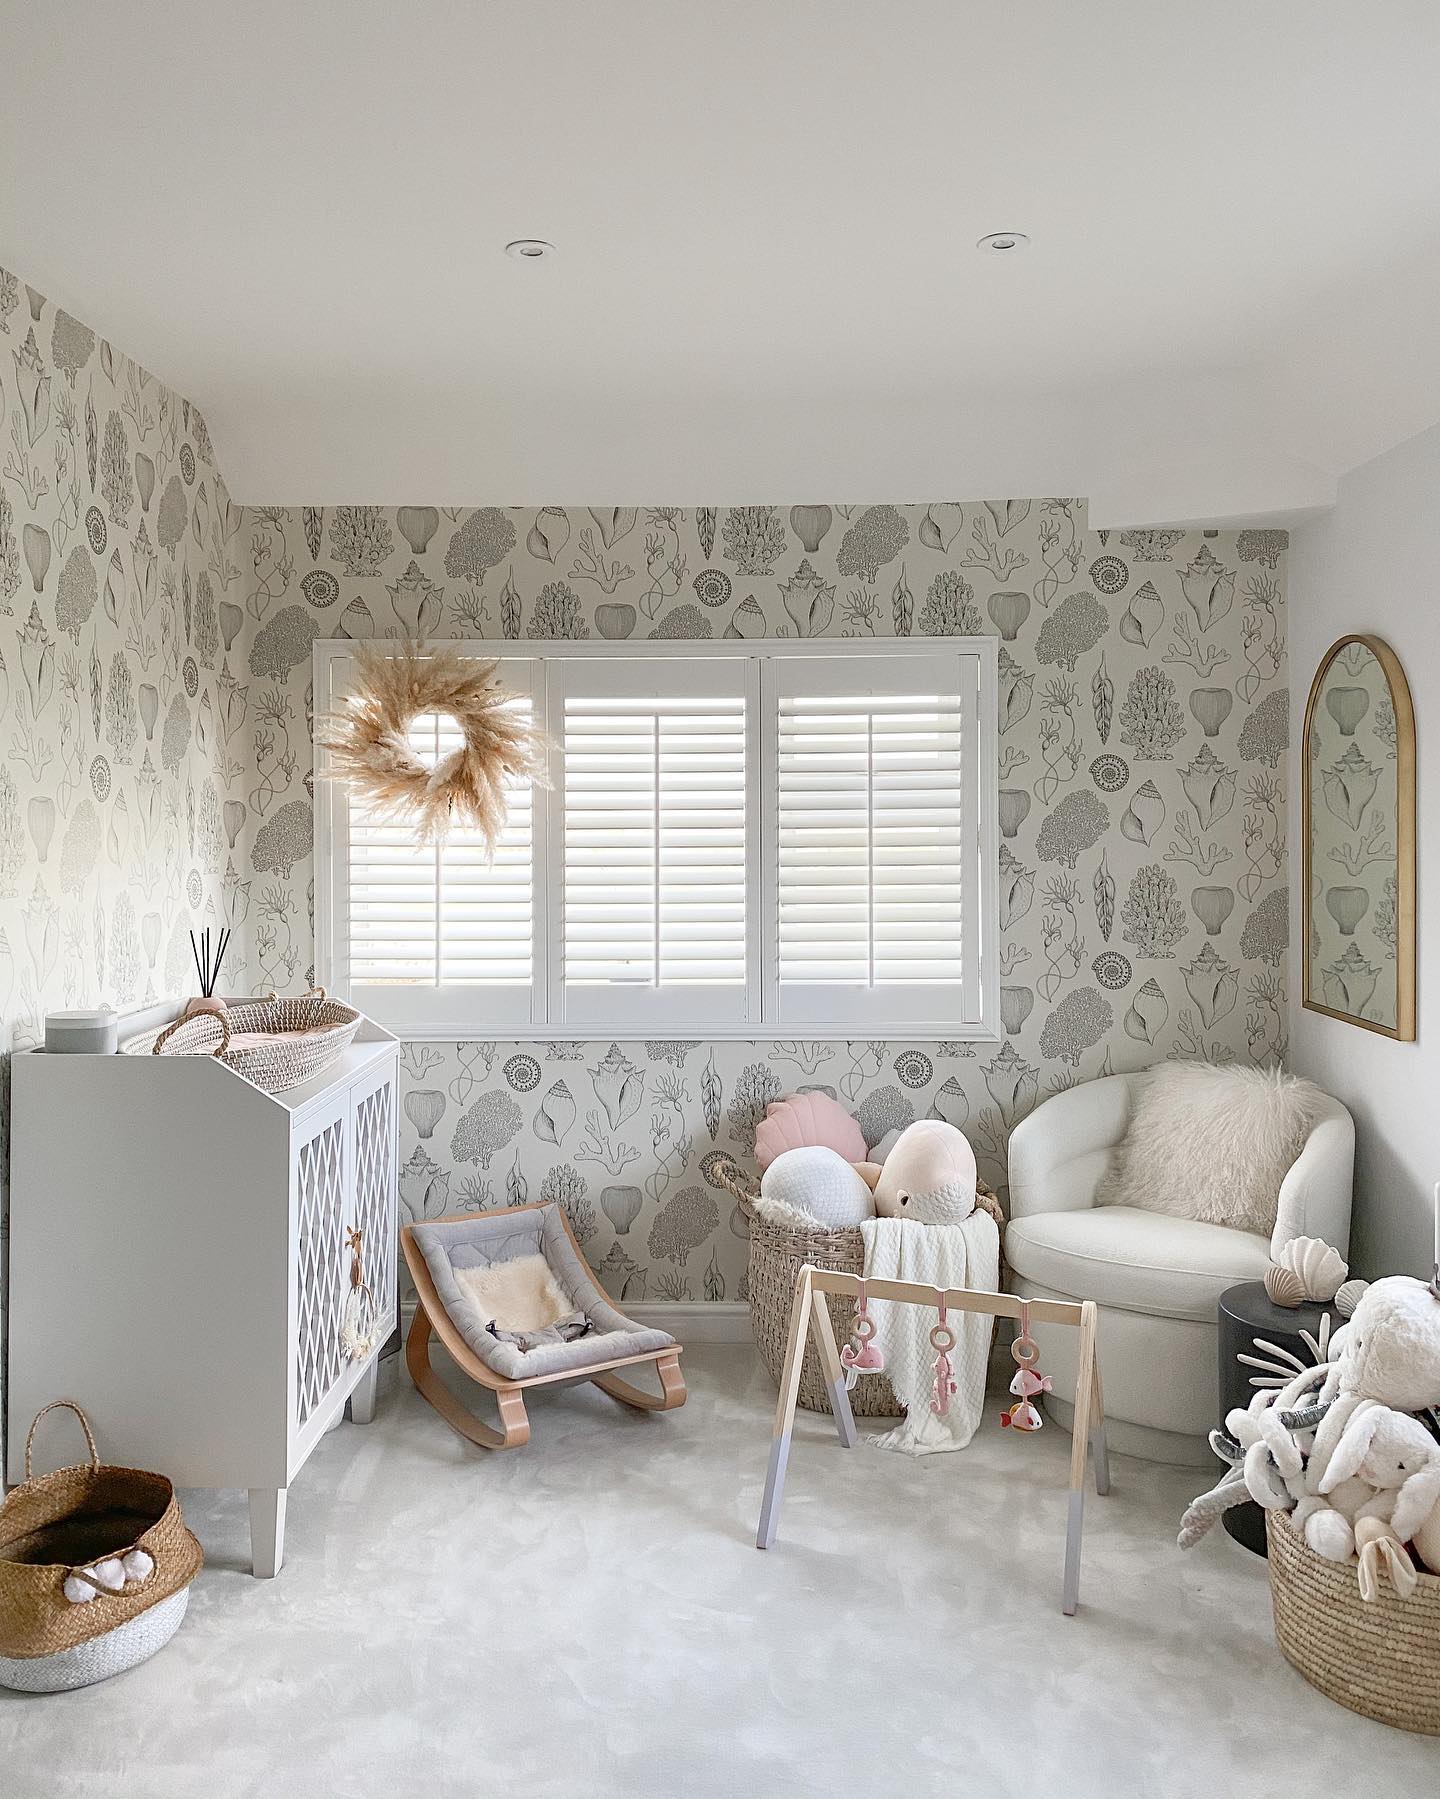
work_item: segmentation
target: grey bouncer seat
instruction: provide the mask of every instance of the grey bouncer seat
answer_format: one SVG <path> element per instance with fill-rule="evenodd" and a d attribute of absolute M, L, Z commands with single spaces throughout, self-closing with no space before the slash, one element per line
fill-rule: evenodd
<path fill-rule="evenodd" d="M 559 1204 L 542 1202 L 522 1207 L 453 1215 L 401 1228 L 402 1249 L 417 1291 L 417 1306 L 406 1344 L 406 1362 L 417 1390 L 457 1432 L 483 1448 L 505 1449 L 523 1446 L 531 1434 L 523 1396 L 527 1387 L 587 1379 L 627 1406 L 646 1411 L 674 1410 L 688 1395 L 679 1364 L 681 1347 L 669 1333 L 640 1325 L 617 1310 L 590 1269 Z M 462 1277 L 467 1270 L 483 1270 L 536 1254 L 544 1257 L 555 1285 L 584 1322 L 572 1340 L 557 1340 L 553 1332 L 541 1331 L 534 1342 L 517 1332 L 496 1333 Z M 439 1378 L 429 1361 L 431 1334 L 437 1336 L 463 1374 L 496 1394 L 500 1417 L 498 1430 L 476 1417 Z M 652 1362 L 660 1390 L 658 1395 L 633 1386 L 615 1371 Z"/>

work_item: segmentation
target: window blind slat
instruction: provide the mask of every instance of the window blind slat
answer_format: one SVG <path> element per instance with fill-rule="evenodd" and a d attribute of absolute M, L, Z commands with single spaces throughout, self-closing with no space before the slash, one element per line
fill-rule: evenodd
<path fill-rule="evenodd" d="M 777 824 L 777 959 L 780 984 L 860 984 L 868 989 L 918 981 L 949 987 L 963 980 L 966 868 L 963 790 L 964 709 L 958 696 L 780 694 L 778 713 Z"/>
<path fill-rule="evenodd" d="M 564 710 L 564 883 L 563 978 L 566 989 L 618 983 L 657 991 L 678 983 L 743 987 L 747 979 L 746 785 L 747 719 L 744 695 L 696 694 L 671 697 L 566 695 Z"/>
<path fill-rule="evenodd" d="M 406 827 L 349 801 L 349 972 L 352 983 L 424 986 L 458 985 L 527 987 L 533 976 L 534 895 L 532 890 L 533 806 L 529 783 L 515 784 L 511 791 L 506 822 L 492 860 L 478 831 L 455 827 L 444 843 L 418 848 Z M 415 721 L 408 736 L 413 751 L 430 764 L 462 747 L 461 733 L 433 714 Z M 529 698 L 511 702 L 528 712 Z"/>

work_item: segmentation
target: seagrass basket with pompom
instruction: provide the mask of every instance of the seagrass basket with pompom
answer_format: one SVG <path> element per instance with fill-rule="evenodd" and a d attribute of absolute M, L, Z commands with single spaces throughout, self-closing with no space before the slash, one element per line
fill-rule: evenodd
<path fill-rule="evenodd" d="M 1353 1712 L 1411 1732 L 1440 1736 L 1440 1576 L 1419 1570 L 1415 1593 L 1402 1599 L 1386 1581 L 1374 1600 L 1362 1599 L 1355 1564 L 1332 1561 L 1313 1551 L 1283 1511 L 1266 1510 L 1269 1577 L 1277 1642 L 1286 1658 L 1314 1688 Z"/>
<path fill-rule="evenodd" d="M 56 1692 L 88 1685 L 139 1664 L 168 1642 L 185 1616 L 189 1587 L 204 1561 L 199 1543 L 185 1526 L 173 1485 L 164 1475 L 100 1462 L 89 1420 L 74 1402 L 61 1400 L 44 1407 L 31 1425 L 25 1448 L 25 1480 L 0 1503 L 0 1685 L 24 1692 Z M 90 1461 L 32 1478 L 32 1449 L 37 1426 L 47 1413 L 59 1407 L 75 1412 L 84 1432 Z"/>
<path fill-rule="evenodd" d="M 748 1290 L 753 1332 L 762 1360 L 778 1386 L 784 1365 L 796 1279 L 803 1265 L 855 1275 L 864 1275 L 864 1240 L 859 1226 L 834 1229 L 782 1227 L 759 1217 L 753 1203 L 760 1193 L 758 1180 L 728 1157 L 716 1167 L 716 1175 L 736 1199 L 749 1231 Z M 850 1393 L 852 1413 L 862 1417 L 899 1417 L 905 1411 L 885 1373 L 861 1375 Z M 809 1411 L 830 1413 L 824 1377 L 813 1344 L 807 1339 L 799 1391 L 799 1405 Z M 839 1344 L 850 1338 L 854 1317 L 853 1302 L 840 1295 L 825 1296 Z M 1003 1236 L 1004 1218 L 997 1198 L 985 1185 L 977 1182 L 977 1205 L 992 1214 Z"/>

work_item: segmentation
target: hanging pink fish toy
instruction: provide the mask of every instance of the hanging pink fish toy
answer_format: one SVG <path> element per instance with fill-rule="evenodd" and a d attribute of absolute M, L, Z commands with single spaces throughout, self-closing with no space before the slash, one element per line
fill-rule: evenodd
<path fill-rule="evenodd" d="M 948 1415 L 951 1399 L 958 1389 L 954 1379 L 950 1353 L 956 1345 L 955 1332 L 948 1326 L 943 1289 L 938 1289 L 938 1322 L 929 1335 L 930 1342 L 937 1352 L 934 1368 L 934 1394 L 930 1408 L 933 1414 L 943 1417 Z"/>
<path fill-rule="evenodd" d="M 1017 1403 L 1001 1414 L 1000 1424 L 1026 1432 L 1037 1431 L 1042 1428 L 1044 1420 L 1038 1408 L 1032 1401 L 1037 1395 L 1053 1391 L 1051 1378 L 1038 1372 L 1039 1350 L 1030 1333 L 1029 1302 L 1020 1300 L 1020 1328 L 1012 1346 L 1012 1356 L 1018 1366 L 1008 1391 L 1017 1396 Z"/>
<path fill-rule="evenodd" d="M 865 1281 L 860 1279 L 858 1285 L 858 1295 L 851 1342 L 841 1351 L 841 1362 L 846 1371 L 846 1388 L 853 1389 L 861 1373 L 880 1373 L 885 1367 L 883 1354 L 875 1340 L 877 1326 L 868 1314 Z"/>

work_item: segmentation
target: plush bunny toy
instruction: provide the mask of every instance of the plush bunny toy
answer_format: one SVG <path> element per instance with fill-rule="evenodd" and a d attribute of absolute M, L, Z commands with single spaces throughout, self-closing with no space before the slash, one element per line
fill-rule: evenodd
<path fill-rule="evenodd" d="M 1265 1424 L 1266 1431 L 1317 1427 L 1316 1454 L 1326 1463 L 1351 1414 L 1365 1399 L 1402 1412 L 1415 1412 L 1440 1403 L 1440 1306 L 1427 1283 L 1399 1275 L 1376 1281 L 1367 1289 L 1349 1323 L 1334 1333 L 1330 1343 L 1331 1361 L 1303 1373 L 1282 1390 Z"/>
<path fill-rule="evenodd" d="M 976 1207 L 976 1164 L 973 1150 L 963 1133 L 943 1120 L 925 1118 L 906 1127 L 885 1158 L 873 1192 L 877 1216 L 916 1220 L 928 1224 L 961 1224 Z"/>
<path fill-rule="evenodd" d="M 1313 1549 L 1330 1560 L 1347 1561 L 1356 1550 L 1356 1527 L 1363 1518 L 1387 1521 L 1401 1545 L 1413 1538 L 1440 1499 L 1440 1446 L 1416 1418 L 1364 1399 L 1351 1413 L 1333 1452 L 1323 1457 L 1318 1435 L 1306 1481 L 1311 1493 L 1297 1505 L 1293 1520 Z"/>

